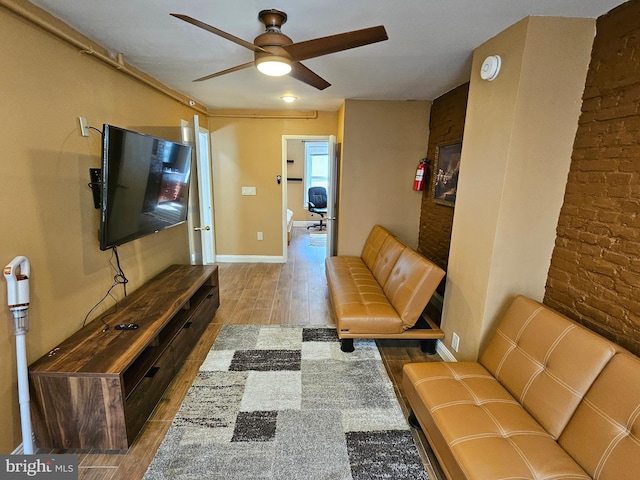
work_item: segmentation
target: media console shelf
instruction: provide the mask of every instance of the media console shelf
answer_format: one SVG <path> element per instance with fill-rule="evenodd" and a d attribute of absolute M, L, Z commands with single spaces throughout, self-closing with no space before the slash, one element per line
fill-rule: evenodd
<path fill-rule="evenodd" d="M 29 368 L 32 414 L 36 444 L 40 448 L 124 450 L 130 447 L 167 387 L 180 368 L 213 317 L 219 304 L 218 270 L 216 266 L 173 265 L 119 302 L 117 313 L 103 314 L 103 320 L 111 327 L 104 332 L 104 322 L 96 319 L 32 364 Z M 134 330 L 116 330 L 114 325 L 134 323 L 140 326 Z"/>

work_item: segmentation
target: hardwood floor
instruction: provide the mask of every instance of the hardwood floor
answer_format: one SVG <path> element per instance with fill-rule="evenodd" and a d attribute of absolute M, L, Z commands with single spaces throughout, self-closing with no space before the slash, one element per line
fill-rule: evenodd
<path fill-rule="evenodd" d="M 59 451 L 55 453 L 77 453 L 79 457 L 79 480 L 137 480 L 142 478 L 196 374 L 200 365 L 214 341 L 223 324 L 264 324 L 331 325 L 335 324 L 328 297 L 324 266 L 325 250 L 323 246 L 312 246 L 309 233 L 306 228 L 294 228 L 287 263 L 283 264 L 219 264 L 221 304 L 213 320 L 200 341 L 146 423 L 140 435 L 130 449 L 122 452 L 86 451 Z M 407 408 L 402 389 L 402 366 L 407 362 L 441 360 L 437 355 L 426 355 L 420 351 L 418 341 L 379 341 L 378 345 L 389 375 L 393 382 L 401 405 L 407 415 Z M 422 433 L 412 430 L 426 469 L 432 480 L 445 479 L 437 465 Z"/>

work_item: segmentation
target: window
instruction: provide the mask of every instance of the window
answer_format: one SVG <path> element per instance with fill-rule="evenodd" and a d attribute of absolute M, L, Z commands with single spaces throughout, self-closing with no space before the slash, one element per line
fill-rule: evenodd
<path fill-rule="evenodd" d="M 328 190 L 329 186 L 329 144 L 325 141 L 306 141 L 304 144 L 305 148 L 304 193 L 304 207 L 308 208 L 308 188 L 316 186 L 321 186 Z"/>

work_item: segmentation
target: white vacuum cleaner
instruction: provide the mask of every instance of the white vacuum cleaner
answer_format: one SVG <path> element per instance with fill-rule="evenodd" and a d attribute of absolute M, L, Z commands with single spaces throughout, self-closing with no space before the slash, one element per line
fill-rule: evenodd
<path fill-rule="evenodd" d="M 19 400 L 22 429 L 22 434 L 24 454 L 34 454 L 30 411 L 30 403 L 25 336 L 29 329 L 29 323 L 28 310 L 30 301 L 29 286 L 30 264 L 28 259 L 23 256 L 16 256 L 4 269 L 4 276 L 7 282 L 7 303 L 14 316 L 14 333 L 16 337 L 16 350 Z"/>

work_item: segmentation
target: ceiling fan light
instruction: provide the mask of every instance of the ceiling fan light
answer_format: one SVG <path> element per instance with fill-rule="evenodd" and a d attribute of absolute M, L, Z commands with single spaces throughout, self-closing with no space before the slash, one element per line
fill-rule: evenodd
<path fill-rule="evenodd" d="M 288 74 L 292 68 L 292 62 L 286 58 L 275 56 L 264 56 L 264 57 L 257 59 L 255 63 L 258 70 L 265 75 L 274 76 L 282 76 Z"/>

